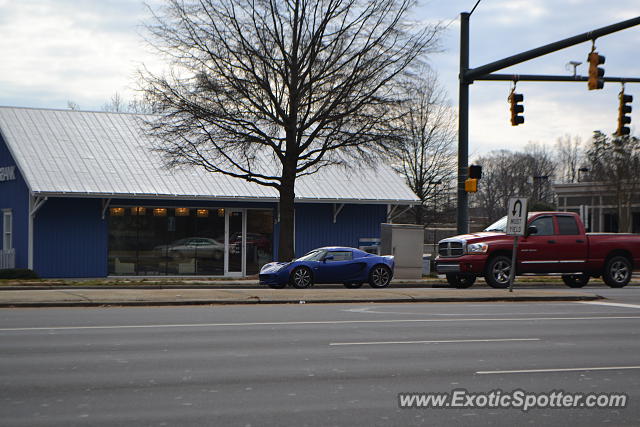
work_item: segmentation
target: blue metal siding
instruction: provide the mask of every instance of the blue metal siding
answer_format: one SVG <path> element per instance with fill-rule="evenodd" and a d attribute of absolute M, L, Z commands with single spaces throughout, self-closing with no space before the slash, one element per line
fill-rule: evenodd
<path fill-rule="evenodd" d="M 317 247 L 335 245 L 357 247 L 360 238 L 380 238 L 380 224 L 386 221 L 386 205 L 366 205 L 346 204 L 337 216 L 335 225 L 333 221 L 333 204 L 296 204 L 295 220 L 296 236 L 295 252 L 297 257 Z"/>
<path fill-rule="evenodd" d="M 42 277 L 103 277 L 107 275 L 107 256 L 108 244 L 107 221 L 102 219 L 102 203 L 100 199 L 49 198 L 37 213 L 34 222 L 34 270 Z"/>
<path fill-rule="evenodd" d="M 2 209 L 12 209 L 12 215 L 13 227 L 12 234 L 12 245 L 15 250 L 15 258 L 16 268 L 27 268 L 28 260 L 28 188 L 15 162 L 7 148 L 4 141 L 0 136 L 0 167 L 15 166 L 15 180 L 6 181 L 0 182 L 0 214 Z M 2 217 L 0 217 L 0 233 L 2 229 Z M 0 238 L 0 249 L 2 249 L 2 241 Z"/>

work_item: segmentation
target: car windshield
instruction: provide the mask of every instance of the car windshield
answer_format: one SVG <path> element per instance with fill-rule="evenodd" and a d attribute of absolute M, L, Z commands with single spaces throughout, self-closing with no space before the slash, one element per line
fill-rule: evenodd
<path fill-rule="evenodd" d="M 500 219 L 489 226 L 485 229 L 482 231 L 491 232 L 505 232 L 507 223 L 507 216 L 505 216 Z"/>
<path fill-rule="evenodd" d="M 295 260 L 298 261 L 320 261 L 326 252 L 326 250 L 321 250 L 317 249 L 319 250 L 314 250 Z"/>
<path fill-rule="evenodd" d="M 483 231 L 488 232 L 506 232 L 507 220 L 507 216 L 504 216 L 483 230 Z M 531 219 L 531 218 L 534 213 L 528 213 L 528 220 Z"/>

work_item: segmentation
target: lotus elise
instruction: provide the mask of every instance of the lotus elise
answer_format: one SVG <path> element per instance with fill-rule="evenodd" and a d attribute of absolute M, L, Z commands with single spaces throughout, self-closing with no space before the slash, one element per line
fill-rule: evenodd
<path fill-rule="evenodd" d="M 343 283 L 346 288 L 359 288 L 367 281 L 372 288 L 382 288 L 388 286 L 393 276 L 394 261 L 393 256 L 380 256 L 368 253 L 355 248 L 343 247 L 326 247 L 313 250 L 301 257 L 290 262 L 273 262 L 264 265 L 259 274 L 260 283 L 275 289 L 284 288 L 287 284 L 300 289 L 311 287 L 314 283 Z"/>

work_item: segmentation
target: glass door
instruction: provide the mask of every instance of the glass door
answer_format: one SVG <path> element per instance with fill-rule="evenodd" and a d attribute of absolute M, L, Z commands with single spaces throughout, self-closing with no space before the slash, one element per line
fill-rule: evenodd
<path fill-rule="evenodd" d="M 226 209 L 226 236 L 225 271 L 225 275 L 234 276 L 242 276 L 244 272 L 244 254 L 245 250 L 244 239 L 244 211 L 240 210 Z"/>

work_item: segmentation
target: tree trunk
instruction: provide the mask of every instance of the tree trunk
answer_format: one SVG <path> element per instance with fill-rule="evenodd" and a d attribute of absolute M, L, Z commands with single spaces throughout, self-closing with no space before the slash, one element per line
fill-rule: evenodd
<path fill-rule="evenodd" d="M 424 225 L 423 216 L 423 207 L 420 203 L 414 207 L 415 211 L 415 223 L 419 225 Z"/>
<path fill-rule="evenodd" d="M 281 184 L 279 191 L 280 195 L 280 203 L 279 207 L 280 213 L 280 226 L 279 235 L 278 260 L 282 262 L 287 262 L 292 260 L 295 256 L 294 249 L 294 210 L 295 188 L 295 168 L 284 166 Z"/>

